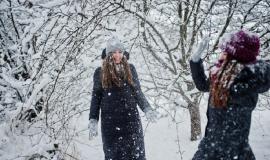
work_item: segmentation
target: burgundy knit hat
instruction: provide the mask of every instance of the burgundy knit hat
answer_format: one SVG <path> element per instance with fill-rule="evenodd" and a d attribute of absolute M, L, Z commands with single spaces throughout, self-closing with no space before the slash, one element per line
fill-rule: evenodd
<path fill-rule="evenodd" d="M 219 48 L 224 52 L 227 52 L 229 56 L 230 56 L 238 61 L 242 63 L 250 63 L 256 61 L 256 57 L 259 55 L 260 41 L 259 37 L 255 34 L 245 31 L 241 30 L 236 32 L 230 33 L 224 36 L 223 37 L 219 44 Z"/>

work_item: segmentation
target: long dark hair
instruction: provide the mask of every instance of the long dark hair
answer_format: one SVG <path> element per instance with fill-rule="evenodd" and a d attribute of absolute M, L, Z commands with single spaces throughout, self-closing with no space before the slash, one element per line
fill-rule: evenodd
<path fill-rule="evenodd" d="M 133 86 L 132 74 L 130 68 L 129 64 L 128 64 L 126 56 L 123 56 L 120 63 L 123 67 L 123 75 L 119 75 L 116 70 L 116 64 L 113 59 L 112 55 L 110 55 L 105 58 L 102 65 L 102 87 L 106 89 L 109 88 L 110 88 L 115 85 L 119 87 L 121 87 L 122 83 L 121 84 L 122 80 L 127 80 L 128 83 Z"/>
<path fill-rule="evenodd" d="M 243 65 L 237 61 L 232 59 L 229 55 L 225 55 L 225 59 L 221 60 L 211 69 L 210 74 L 210 96 L 211 94 L 210 102 L 214 108 L 226 108 L 227 106 L 230 94 L 230 90 L 229 90 L 234 80 L 238 74 L 239 74 L 243 67 Z"/>

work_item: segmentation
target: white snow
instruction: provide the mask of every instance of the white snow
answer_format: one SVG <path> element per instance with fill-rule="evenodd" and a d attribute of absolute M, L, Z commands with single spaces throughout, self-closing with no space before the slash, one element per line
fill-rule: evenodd
<path fill-rule="evenodd" d="M 144 116 L 142 119 L 145 137 L 145 144 L 146 154 L 147 160 L 174 160 L 178 159 L 187 160 L 191 159 L 198 147 L 199 141 L 190 141 L 190 118 L 187 110 L 183 109 L 179 109 L 177 112 L 178 132 L 177 131 L 176 123 L 172 121 L 171 117 L 164 117 L 158 120 L 157 123 L 148 123 Z M 270 113 L 270 109 L 261 111 L 262 110 L 256 110 L 253 112 L 252 123 L 249 139 L 250 139 L 250 144 L 255 155 L 257 159 L 262 160 L 270 160 L 269 148 L 270 150 L 270 125 L 266 125 L 270 123 L 269 115 Z M 79 136 L 76 145 L 80 151 L 81 157 L 82 160 L 86 160 L 87 157 L 91 157 L 91 160 L 100 160 L 104 159 L 104 154 L 103 154 L 101 137 L 100 135 L 96 138 L 91 141 L 87 140 L 88 131 L 86 129 L 80 138 Z M 200 109 L 201 113 L 202 131 L 204 133 L 205 126 L 207 121 L 206 117 L 206 113 L 207 95 L 205 95 L 201 104 Z M 85 114 L 81 121 L 86 121 L 88 115 Z M 143 115 L 142 111 L 139 115 Z M 82 145 L 81 142 L 85 142 Z M 100 127 L 99 132 L 100 134 Z"/>
<path fill-rule="evenodd" d="M 152 107 L 158 110 L 160 119 L 155 123 L 148 123 L 143 113 L 141 112 L 145 138 L 145 144 L 147 160 L 190 160 L 196 151 L 199 141 L 190 142 L 190 119 L 188 110 L 183 108 L 187 106 L 187 102 L 178 92 L 181 86 L 187 97 L 192 99 L 192 94 L 196 94 L 196 89 L 186 91 L 189 87 L 186 82 L 192 81 L 185 66 L 184 70 L 176 60 L 182 59 L 182 55 L 189 59 L 190 53 L 182 53 L 181 45 L 177 46 L 181 36 L 180 25 L 185 23 L 179 17 L 177 13 L 178 1 L 146 1 L 149 8 L 148 13 L 143 13 L 143 1 L 125 2 L 126 7 L 142 16 L 156 28 L 159 34 L 154 31 L 148 23 L 142 28 L 142 20 L 135 16 L 119 10 L 108 13 L 117 7 L 101 1 L 91 1 L 39 0 L 31 1 L 27 0 L 11 1 L 12 8 L 9 5 L 9 1 L 0 1 L 0 8 L 2 25 L 1 32 L 1 42 L 0 53 L 8 53 L 15 62 L 9 66 L 1 54 L 0 59 L 0 97 L 1 101 L 0 108 L 1 117 L 0 126 L 0 160 L 26 160 L 28 155 L 39 154 L 57 160 L 60 154 L 50 155 L 47 151 L 53 149 L 55 144 L 59 144 L 59 149 L 66 152 L 80 160 L 100 160 L 104 159 L 99 121 L 99 136 L 89 141 L 88 119 L 93 75 L 95 68 L 102 65 L 100 57 L 102 49 L 106 47 L 106 39 L 112 36 L 118 36 L 130 53 L 130 58 L 129 62 L 135 65 L 139 76 L 143 92 L 150 102 Z M 253 113 L 250 135 L 250 144 L 258 160 L 270 160 L 270 117 L 269 101 L 260 101 L 260 106 Z M 227 2 L 219 1 L 221 7 L 215 6 L 212 15 L 208 15 L 206 21 L 199 30 L 195 38 L 196 40 L 208 33 L 215 43 L 226 18 L 219 18 L 227 15 L 227 8 L 222 5 Z M 265 20 L 255 16 L 267 17 L 269 7 L 260 4 L 260 8 L 251 13 L 248 17 L 249 22 L 243 25 L 248 29 L 254 28 L 262 38 L 262 43 L 268 40 L 270 34 L 263 35 L 267 30 Z M 43 96 L 46 104 L 48 102 L 48 113 L 44 108 L 32 122 L 22 121 L 17 117 L 23 107 L 27 109 L 34 109 L 33 104 Z M 172 62 L 176 64 L 178 75 L 173 74 L 158 62 L 148 50 L 142 34 L 145 30 L 151 48 L 160 59 L 172 69 Z M 206 117 L 207 93 L 200 104 L 202 130 L 202 134 L 207 121 Z M 183 41 L 185 51 L 189 47 L 192 30 L 193 19 L 195 14 L 190 14 L 191 21 L 187 25 L 187 39 Z M 14 74 L 23 70 L 23 63 L 29 72 L 30 78 L 26 81 L 14 78 Z M 231 18 L 238 20 L 250 5 L 251 0 L 246 6 L 234 9 L 236 15 Z M 232 21 L 225 31 L 237 30 L 242 21 Z M 10 20 L 10 10 L 12 10 L 15 25 L 20 35 L 20 40 L 16 35 L 13 24 Z M 55 80 L 64 61 L 66 65 L 62 69 L 55 87 L 49 82 Z M 203 0 L 199 15 L 205 17 L 201 11 L 206 10 L 205 5 L 211 3 Z M 262 48 L 262 55 L 269 59 L 269 48 Z M 174 58 L 170 60 L 167 49 L 162 42 L 161 37 L 166 43 Z M 53 88 L 55 89 L 49 101 L 46 101 Z M 34 3 L 32 8 L 26 6 L 27 2 Z M 213 53 L 210 57 L 211 62 L 217 54 Z M 231 37 L 225 36 L 223 43 Z M 85 19 L 79 13 L 85 14 Z M 209 44 L 212 50 L 213 44 Z M 197 24 L 201 22 L 201 17 Z M 210 27 L 206 23 L 211 23 Z"/>

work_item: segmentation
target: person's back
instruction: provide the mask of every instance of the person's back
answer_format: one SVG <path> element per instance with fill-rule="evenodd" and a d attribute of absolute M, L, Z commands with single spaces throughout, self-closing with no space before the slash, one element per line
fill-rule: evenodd
<path fill-rule="evenodd" d="M 242 31 L 232 34 L 232 36 L 229 42 L 225 42 L 225 46 L 221 46 L 221 48 L 225 54 L 214 67 L 210 71 L 209 79 L 204 75 L 202 61 L 190 61 L 192 76 L 198 89 L 202 91 L 210 91 L 207 114 L 208 122 L 206 127 L 205 136 L 201 142 L 198 150 L 192 159 L 227 159 L 239 159 L 243 160 L 250 159 L 255 159 L 248 142 L 252 111 L 256 106 L 258 99 L 258 94 L 267 91 L 270 87 L 270 66 L 269 62 L 263 61 L 255 61 L 259 50 L 257 37 L 250 38 L 248 34 Z M 249 51 L 242 52 L 244 47 L 248 47 Z M 233 53 L 227 48 L 231 49 L 234 47 Z M 249 57 L 242 56 L 246 54 Z"/>

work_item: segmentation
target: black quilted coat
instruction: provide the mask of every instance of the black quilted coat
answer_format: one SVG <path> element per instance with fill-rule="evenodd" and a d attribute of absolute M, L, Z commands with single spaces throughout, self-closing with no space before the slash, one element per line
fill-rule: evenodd
<path fill-rule="evenodd" d="M 126 81 L 122 87 L 114 86 L 108 89 L 103 89 L 101 83 L 101 67 L 96 69 L 94 75 L 94 84 L 93 88 L 89 119 L 94 119 L 99 120 L 99 115 L 101 110 L 101 130 L 102 134 L 103 148 L 105 156 L 105 160 L 145 160 L 145 151 L 143 134 L 142 125 L 137 107 L 137 103 L 143 111 L 150 106 L 144 95 L 141 90 L 140 85 L 136 71 L 134 66 L 130 63 L 130 68 L 133 76 L 134 86 L 129 85 Z"/>

